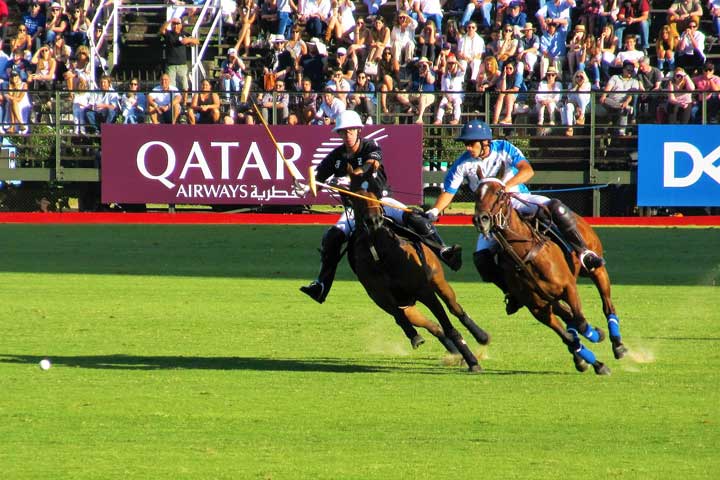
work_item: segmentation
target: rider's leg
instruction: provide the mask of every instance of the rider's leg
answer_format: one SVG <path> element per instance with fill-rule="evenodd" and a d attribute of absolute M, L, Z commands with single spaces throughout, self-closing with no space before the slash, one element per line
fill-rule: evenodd
<path fill-rule="evenodd" d="M 332 226 L 323 236 L 321 247 L 321 266 L 317 280 L 313 281 L 309 285 L 300 287 L 301 291 L 309 296 L 319 303 L 324 303 L 332 285 L 341 255 L 342 247 L 348 237 L 339 226 Z"/>
<path fill-rule="evenodd" d="M 506 311 L 507 315 L 512 315 L 522 307 L 513 296 L 509 293 L 507 285 L 494 259 L 494 252 L 489 249 L 482 249 L 477 251 L 473 255 L 473 261 L 479 274 L 484 281 L 493 283 L 505 293 Z"/>
<path fill-rule="evenodd" d="M 438 233 L 436 228 L 432 222 L 421 214 L 412 212 L 404 212 L 403 217 L 404 224 L 410 228 L 421 237 L 425 244 L 429 246 L 439 257 L 443 261 L 453 270 L 456 271 L 460 269 L 462 265 L 462 250 L 460 245 L 454 244 L 450 246 L 446 245 Z"/>
<path fill-rule="evenodd" d="M 604 260 L 589 248 L 577 228 L 577 223 L 573 213 L 570 209 L 559 200 L 553 198 L 548 205 L 552 214 L 553 220 L 560 230 L 564 237 L 576 252 L 582 265 L 588 270 L 593 270 L 604 265 Z"/>

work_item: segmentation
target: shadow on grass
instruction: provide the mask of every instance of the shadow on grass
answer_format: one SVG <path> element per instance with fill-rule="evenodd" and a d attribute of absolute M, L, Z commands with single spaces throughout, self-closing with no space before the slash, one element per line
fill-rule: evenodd
<path fill-rule="evenodd" d="M 49 358 L 54 366 L 94 369 L 136 370 L 140 371 L 155 370 L 237 370 L 334 373 L 397 373 L 430 375 L 465 374 L 466 368 L 459 366 L 428 365 L 428 361 L 408 362 L 389 362 L 381 360 L 375 365 L 364 365 L 356 362 L 352 359 L 326 358 L 302 359 L 274 359 L 251 357 L 195 357 L 173 356 L 137 356 L 120 354 L 110 355 L 53 356 L 49 357 L 33 355 L 0 354 L 0 363 L 37 365 L 43 358 Z M 484 374 L 499 375 L 566 375 L 568 372 L 509 370 L 493 370 L 484 370 Z"/>

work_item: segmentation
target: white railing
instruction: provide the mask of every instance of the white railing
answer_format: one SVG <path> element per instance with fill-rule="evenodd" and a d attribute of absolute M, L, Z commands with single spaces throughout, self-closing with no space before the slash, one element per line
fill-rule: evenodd
<path fill-rule="evenodd" d="M 178 8 L 161 3 L 155 4 L 138 4 L 128 3 L 116 5 L 115 3 L 107 4 L 101 2 L 92 19 L 88 34 L 91 53 L 90 63 L 94 83 L 98 84 L 95 75 L 97 63 L 101 64 L 103 70 L 107 70 L 107 61 L 97 53 L 104 45 L 110 31 L 112 31 L 112 66 L 118 65 L 120 51 L 120 31 L 122 15 L 130 11 L 151 10 L 166 11 L 170 8 Z M 209 30 L 201 45 L 193 45 L 191 49 L 191 81 L 193 90 L 199 89 L 200 75 L 204 77 L 206 73 L 202 65 L 202 60 L 213 37 L 217 31 L 218 41 L 222 38 L 222 12 L 220 6 L 221 0 L 207 0 L 203 6 L 195 24 L 192 28 L 192 36 L 199 38 L 200 28 L 206 18 L 212 18 Z M 102 34 L 96 42 L 94 34 L 96 27 L 105 18 L 109 19 L 102 27 Z"/>

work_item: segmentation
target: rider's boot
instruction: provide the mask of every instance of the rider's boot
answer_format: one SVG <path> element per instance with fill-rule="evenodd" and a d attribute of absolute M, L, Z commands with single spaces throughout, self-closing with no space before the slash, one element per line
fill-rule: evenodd
<path fill-rule="evenodd" d="M 306 286 L 300 287 L 300 291 L 306 294 L 316 301 L 322 304 L 325 300 L 329 292 L 333 282 L 339 261 L 341 258 L 342 247 L 347 238 L 341 229 L 332 226 L 323 236 L 320 253 L 321 253 L 321 266 L 318 278 Z"/>
<path fill-rule="evenodd" d="M 478 272 L 484 281 L 493 283 L 505 293 L 505 299 L 506 311 L 507 315 L 511 315 L 517 312 L 523 305 L 519 303 L 515 297 L 511 295 L 504 279 L 500 273 L 495 261 L 493 252 L 487 249 L 475 252 L 473 256 L 473 261 Z"/>
<path fill-rule="evenodd" d="M 445 244 L 431 221 L 419 213 L 411 212 L 404 212 L 403 219 L 406 225 L 419 235 L 423 242 L 435 252 L 441 260 L 449 266 L 452 270 L 457 271 L 462 267 L 462 249 L 460 245 L 454 244 L 449 246 Z"/>
<path fill-rule="evenodd" d="M 573 212 L 565 205 L 560 201 L 555 199 L 550 202 L 550 208 L 554 222 L 558 227 L 566 240 L 577 254 L 581 264 L 585 268 L 589 271 L 591 271 L 604 265 L 605 263 L 604 259 L 595 252 L 589 249 L 585 241 L 577 229 L 577 223 Z"/>

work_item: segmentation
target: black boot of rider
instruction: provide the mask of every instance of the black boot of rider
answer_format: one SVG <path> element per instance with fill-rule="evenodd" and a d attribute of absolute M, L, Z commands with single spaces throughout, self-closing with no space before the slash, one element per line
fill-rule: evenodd
<path fill-rule="evenodd" d="M 421 238 L 423 242 L 435 252 L 441 260 L 449 266 L 454 271 L 458 271 L 462 265 L 462 246 L 455 244 L 448 246 L 443 241 L 432 222 L 421 214 L 406 212 L 403 216 L 406 225 L 412 229 Z"/>
<path fill-rule="evenodd" d="M 332 285 L 336 272 L 338 263 L 341 257 L 342 247 L 346 239 L 345 235 L 341 230 L 336 227 L 331 227 L 325 234 L 322 241 L 321 252 L 321 265 L 320 272 L 317 279 L 306 286 L 300 287 L 300 291 L 304 293 L 317 302 L 321 304 L 325 301 Z"/>
<path fill-rule="evenodd" d="M 566 240 L 572 247 L 578 256 L 581 265 L 589 271 L 591 271 L 604 265 L 605 263 L 604 259 L 588 248 L 587 244 L 577 229 L 577 223 L 572 211 L 559 200 L 552 200 L 549 206 L 553 216 L 553 220 L 560 230 Z"/>

